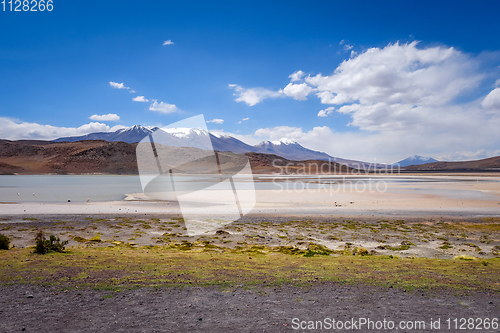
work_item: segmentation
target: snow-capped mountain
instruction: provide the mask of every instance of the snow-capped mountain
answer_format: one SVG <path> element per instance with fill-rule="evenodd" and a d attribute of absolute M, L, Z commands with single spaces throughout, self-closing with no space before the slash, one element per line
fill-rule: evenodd
<path fill-rule="evenodd" d="M 343 164 L 358 167 L 365 164 L 362 162 L 342 159 L 333 157 L 323 152 L 316 151 L 306 148 L 294 141 L 284 138 L 277 141 L 265 141 L 255 146 L 249 145 L 233 137 L 227 135 L 216 133 L 210 133 L 204 130 L 184 128 L 169 128 L 145 127 L 138 125 L 113 132 L 106 132 L 92 133 L 84 136 L 59 138 L 53 141 L 58 142 L 66 141 L 73 142 L 87 140 L 122 141 L 128 143 L 140 142 L 142 139 L 150 134 L 155 133 L 155 142 L 177 147 L 194 147 L 202 149 L 206 149 L 210 141 L 214 150 L 219 151 L 230 151 L 236 153 L 256 152 L 257 153 L 274 154 L 290 160 L 330 160 Z"/>
<path fill-rule="evenodd" d="M 91 133 L 83 136 L 58 138 L 53 142 L 61 142 L 66 141 L 73 142 L 85 140 L 103 140 L 111 142 L 118 141 L 129 143 L 139 142 L 145 137 L 158 129 L 158 127 L 147 127 L 136 125 L 135 126 L 118 130 L 114 132 L 101 132 Z"/>
<path fill-rule="evenodd" d="M 251 152 L 259 152 L 257 148 L 253 146 L 247 144 L 233 137 L 227 135 L 215 134 L 210 133 L 212 144 L 214 149 L 218 151 L 230 151 L 238 154 L 242 153 Z"/>
<path fill-rule="evenodd" d="M 258 149 L 258 152 L 277 155 L 291 160 L 325 160 L 332 159 L 334 158 L 325 153 L 308 149 L 302 146 L 298 143 L 294 141 L 290 140 L 286 138 L 283 138 L 277 141 L 264 141 L 254 147 Z"/>
<path fill-rule="evenodd" d="M 414 155 L 405 159 L 393 164 L 394 165 L 399 165 L 400 167 L 404 167 L 412 165 L 420 165 L 429 163 L 438 162 L 437 160 L 430 157 L 423 157 L 418 155 Z"/>

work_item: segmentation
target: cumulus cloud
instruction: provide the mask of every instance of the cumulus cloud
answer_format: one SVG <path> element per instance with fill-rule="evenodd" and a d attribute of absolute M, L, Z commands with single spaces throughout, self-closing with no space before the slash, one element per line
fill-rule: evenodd
<path fill-rule="evenodd" d="M 151 111 L 155 111 L 167 114 L 172 113 L 179 111 L 179 110 L 174 104 L 170 104 L 163 102 L 158 102 L 157 100 L 153 100 L 153 103 L 150 105 L 149 110 Z"/>
<path fill-rule="evenodd" d="M 209 120 L 205 122 L 210 123 L 223 124 L 224 120 L 223 119 L 219 119 L 215 118 L 216 119 Z"/>
<path fill-rule="evenodd" d="M 250 119 L 251 118 L 246 117 L 248 118 L 244 118 L 237 122 L 237 124 L 240 124 L 244 121 L 246 121 Z"/>
<path fill-rule="evenodd" d="M 132 100 L 136 102 L 146 102 L 150 101 L 143 96 L 138 96 L 132 99 Z"/>
<path fill-rule="evenodd" d="M 163 43 L 164 47 L 166 45 L 172 45 L 175 43 L 173 42 L 169 39 L 169 40 L 164 41 Z"/>
<path fill-rule="evenodd" d="M 115 88 L 116 89 L 130 89 L 129 87 L 125 87 L 124 84 L 125 83 L 119 83 L 111 81 L 109 83 L 111 87 Z"/>
<path fill-rule="evenodd" d="M 481 104 L 483 108 L 490 110 L 495 110 L 500 112 L 500 88 L 496 88 L 488 94 L 484 99 Z"/>
<path fill-rule="evenodd" d="M 439 160 L 465 160 L 485 158 L 500 155 L 497 144 L 500 140 L 500 133 L 495 134 L 495 128 L 500 125 L 498 121 L 485 128 L 475 128 L 471 126 L 467 135 L 450 135 L 450 131 L 438 132 L 428 136 L 423 136 L 419 133 L 405 132 L 399 135 L 393 133 L 379 132 L 375 133 L 355 131 L 341 132 L 334 131 L 327 126 L 319 126 L 306 131 L 299 127 L 282 126 L 258 129 L 252 136 L 260 140 L 278 140 L 284 137 L 298 142 L 306 148 L 325 152 L 334 157 L 357 160 L 368 162 L 393 163 L 415 154 L 433 157 Z"/>
<path fill-rule="evenodd" d="M 97 121 L 116 121 L 120 120 L 120 118 L 117 114 L 113 114 L 99 115 L 96 114 L 91 116 L 90 115 L 89 119 Z"/>
<path fill-rule="evenodd" d="M 335 108 L 336 107 L 329 107 L 323 110 L 320 110 L 317 115 L 319 117 L 326 117 L 334 112 Z"/>
<path fill-rule="evenodd" d="M 291 80 L 291 82 L 300 81 L 304 75 L 305 73 L 303 71 L 299 70 L 291 74 L 289 77 Z"/>
<path fill-rule="evenodd" d="M 421 49 L 417 48 L 417 42 L 406 44 L 391 44 L 383 48 L 371 48 L 360 54 L 341 63 L 331 75 L 324 76 L 320 74 L 304 79 L 308 84 L 318 89 L 318 98 L 323 91 L 329 94 L 323 94 L 322 102 L 326 104 L 341 104 L 353 102 L 358 102 L 362 104 L 370 104 L 382 102 L 390 104 L 396 103 L 417 105 L 443 105 L 467 90 L 476 87 L 484 75 L 477 74 L 474 60 L 451 47 L 435 47 Z"/>
<path fill-rule="evenodd" d="M 359 53 L 351 52 L 351 57 L 338 65 L 331 74 L 304 75 L 300 70 L 290 75 L 291 82 L 281 91 L 282 95 L 304 101 L 313 94 L 323 103 L 331 106 L 318 112 L 317 117 L 325 117 L 335 112 L 351 117 L 345 132 L 335 132 L 327 127 L 316 127 L 308 132 L 299 128 L 282 126 L 269 129 L 261 129 L 254 133 L 255 138 L 261 136 L 273 140 L 285 137 L 307 144 L 309 148 L 325 151 L 334 156 L 373 161 L 377 157 L 379 162 L 394 162 L 413 154 L 454 159 L 482 158 L 497 154 L 500 141 L 500 81 L 495 82 L 496 87 L 486 95 L 474 101 L 463 102 L 463 97 L 476 95 L 488 73 L 482 70 L 481 58 L 472 56 L 448 46 L 420 47 L 417 42 L 404 44 L 394 43 L 382 48 L 371 48 Z M 265 98 L 255 98 L 252 103 L 260 102 Z M 339 45 L 349 45 L 342 41 Z"/>
<path fill-rule="evenodd" d="M 283 92 L 286 96 L 294 98 L 295 100 L 299 100 L 303 101 L 307 100 L 308 95 L 313 89 L 305 83 L 298 84 L 290 83 L 283 89 Z"/>
<path fill-rule="evenodd" d="M 244 88 L 236 84 L 229 84 L 228 86 L 235 91 L 233 95 L 237 97 L 235 100 L 237 102 L 245 102 L 249 106 L 253 106 L 257 104 L 265 99 L 272 98 L 276 98 L 283 97 L 284 95 L 282 90 L 277 91 L 273 91 L 263 88 Z"/>
<path fill-rule="evenodd" d="M 118 130 L 125 127 L 118 125 L 119 126 L 110 127 L 105 124 L 97 122 L 93 122 L 77 127 L 59 127 L 35 123 L 25 122 L 15 119 L 0 117 L 0 131 L 2 134 L 2 138 L 10 140 L 19 140 L 23 139 L 36 140 L 53 140 L 61 137 L 74 136 L 80 136 L 95 132 L 109 132 Z"/>

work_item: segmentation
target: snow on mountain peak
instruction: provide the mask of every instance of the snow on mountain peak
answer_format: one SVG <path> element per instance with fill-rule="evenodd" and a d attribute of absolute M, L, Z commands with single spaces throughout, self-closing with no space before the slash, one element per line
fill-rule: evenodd
<path fill-rule="evenodd" d="M 408 160 L 414 160 L 427 161 L 432 159 L 429 157 L 425 157 L 418 155 L 413 155 L 409 157 Z"/>
<path fill-rule="evenodd" d="M 282 138 L 276 141 L 270 141 L 272 144 L 277 145 L 286 144 L 284 145 L 292 144 L 296 144 L 296 142 L 287 138 Z"/>
<path fill-rule="evenodd" d="M 162 130 L 178 138 L 187 138 L 195 136 L 201 136 L 208 135 L 208 131 L 200 129 L 194 128 L 162 128 Z"/>
<path fill-rule="evenodd" d="M 210 135 L 211 134 L 216 137 L 219 138 L 232 138 L 232 137 L 221 132 L 214 132 L 210 131 Z"/>

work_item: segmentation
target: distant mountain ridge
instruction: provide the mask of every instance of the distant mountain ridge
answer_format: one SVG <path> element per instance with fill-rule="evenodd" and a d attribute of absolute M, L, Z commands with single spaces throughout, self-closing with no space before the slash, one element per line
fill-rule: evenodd
<path fill-rule="evenodd" d="M 275 141 L 264 141 L 254 146 L 247 144 L 240 140 L 228 135 L 209 132 L 209 136 L 213 149 L 217 151 L 230 151 L 237 154 L 250 152 L 257 153 L 272 154 L 290 160 L 300 161 L 307 160 L 326 160 L 342 164 L 359 169 L 366 170 L 373 170 L 387 167 L 389 165 L 371 163 L 334 157 L 326 153 L 309 149 L 292 140 L 285 138 Z M 74 137 L 65 137 L 54 140 L 54 142 L 63 142 L 65 141 L 74 142 L 86 140 L 104 140 L 110 142 L 120 141 L 128 143 L 136 143 L 141 141 L 145 137 L 153 133 L 158 130 L 162 130 L 161 134 L 167 142 L 176 147 L 187 146 L 201 148 L 205 145 L 206 148 L 207 131 L 197 129 L 146 127 L 139 125 L 118 130 L 114 132 L 104 132 L 92 133 L 87 135 Z M 397 163 L 402 167 L 427 163 L 436 162 L 436 160 L 415 155 Z"/>
<path fill-rule="evenodd" d="M 64 137 L 53 140 L 53 142 L 74 142 L 86 140 L 104 140 L 109 142 L 113 142 L 120 141 L 128 143 L 133 143 L 141 141 L 145 137 L 158 129 L 158 127 L 146 127 L 139 125 L 135 125 L 135 126 L 118 130 L 114 132 L 99 132 L 87 134 L 87 135 L 71 137 Z"/>
<path fill-rule="evenodd" d="M 340 163 L 348 162 L 350 161 L 333 157 L 323 152 L 316 151 L 306 148 L 294 141 L 284 138 L 277 141 L 265 141 L 255 146 L 249 145 L 231 136 L 209 133 L 213 149 L 219 151 L 230 151 L 234 153 L 245 153 L 250 152 L 259 153 L 274 154 L 290 160 L 331 160 Z M 160 129 L 157 127 L 145 127 L 140 125 L 136 125 L 132 127 L 123 129 L 113 132 L 101 132 L 88 134 L 83 136 L 58 138 L 53 142 L 74 142 L 86 140 L 103 140 L 111 142 L 120 141 L 128 143 L 134 143 L 139 142 L 145 137 L 158 130 L 163 130 L 162 136 L 167 136 L 166 141 L 170 142 L 177 146 L 183 145 L 197 147 L 197 143 L 201 137 L 206 137 L 206 133 L 201 130 L 182 128 Z"/>
<path fill-rule="evenodd" d="M 429 163 L 439 162 L 439 161 L 430 157 L 425 157 L 418 155 L 413 155 L 409 157 L 393 164 L 397 166 L 404 167 L 415 165 L 421 165 Z"/>
<path fill-rule="evenodd" d="M 306 148 L 302 146 L 296 142 L 285 138 L 283 138 L 277 141 L 264 141 L 254 146 L 257 150 L 256 152 L 264 153 L 269 154 L 274 154 L 292 160 L 306 160 L 310 159 L 323 160 L 333 160 L 333 157 L 323 152 L 315 151 Z"/>
<path fill-rule="evenodd" d="M 138 167 L 136 155 L 136 150 L 138 143 L 112 142 L 101 140 L 87 140 L 72 142 L 58 142 L 25 140 L 13 141 L 0 139 L 0 175 L 31 174 L 129 174 L 134 175 L 138 174 Z M 327 161 L 309 160 L 300 162 L 290 160 L 274 155 L 250 152 L 245 154 L 252 168 L 252 173 L 283 173 L 290 174 L 318 172 L 316 167 L 309 168 L 308 165 L 325 164 L 329 167 L 324 170 L 332 170 L 336 172 L 347 173 L 353 171 L 349 167 Z M 218 153 L 222 169 L 228 170 L 235 166 L 234 162 L 242 157 L 231 152 L 225 151 Z M 192 152 L 198 150 L 197 148 L 187 148 Z"/>
<path fill-rule="evenodd" d="M 404 170 L 409 171 L 439 172 L 456 171 L 460 171 L 465 172 L 469 171 L 496 172 L 500 172 L 500 156 L 497 156 L 479 160 L 465 161 L 448 162 L 444 161 L 428 163 L 420 165 L 412 165 L 404 168 Z"/>

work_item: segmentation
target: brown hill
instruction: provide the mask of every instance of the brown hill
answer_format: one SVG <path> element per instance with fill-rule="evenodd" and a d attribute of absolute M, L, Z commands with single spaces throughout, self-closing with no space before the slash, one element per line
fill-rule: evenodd
<path fill-rule="evenodd" d="M 137 143 L 111 142 L 100 140 L 91 140 L 71 142 L 30 141 L 22 140 L 16 141 L 0 140 L 0 174 L 87 174 L 91 173 L 108 174 L 138 174 L 136 155 Z M 308 174 L 327 173 L 346 173 L 354 169 L 333 162 L 316 160 L 300 161 L 293 161 L 275 155 L 255 153 L 246 153 L 254 173 Z M 230 152 L 218 152 L 222 172 L 241 169 L 242 159 Z M 172 147 L 163 147 L 170 152 L 168 156 L 176 156 L 176 150 Z M 193 148 L 183 149 L 182 153 L 195 153 Z"/>
<path fill-rule="evenodd" d="M 0 140 L 0 173 L 39 174 L 69 174 L 103 173 L 108 174 L 137 174 L 137 166 L 135 156 L 135 144 L 128 144 L 121 142 L 108 142 L 100 140 L 55 143 L 44 141 L 16 141 Z"/>
<path fill-rule="evenodd" d="M 437 162 L 420 165 L 409 166 L 401 169 L 403 170 L 412 171 L 479 171 L 500 171 L 500 156 L 484 159 L 471 161 L 449 162 Z"/>
<path fill-rule="evenodd" d="M 323 160 L 313 160 L 297 161 L 289 160 L 279 156 L 271 154 L 264 154 L 251 152 L 245 154 L 249 159 L 253 173 L 269 173 L 292 174 L 331 174 L 348 173 L 355 169 L 337 163 Z"/>

